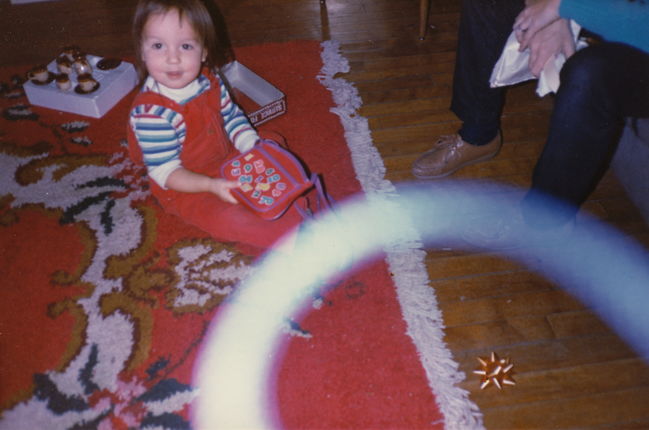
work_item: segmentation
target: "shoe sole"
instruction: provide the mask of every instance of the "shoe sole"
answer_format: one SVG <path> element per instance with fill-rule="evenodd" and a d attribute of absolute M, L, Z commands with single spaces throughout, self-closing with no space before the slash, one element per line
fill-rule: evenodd
<path fill-rule="evenodd" d="M 496 156 L 499 152 L 500 148 L 493 154 L 490 154 L 474 160 L 468 161 L 458 166 L 452 170 L 439 175 L 420 175 L 412 171 L 413 176 L 414 176 L 418 179 L 436 179 L 445 177 L 450 175 L 465 167 L 481 162 L 488 160 Z"/>

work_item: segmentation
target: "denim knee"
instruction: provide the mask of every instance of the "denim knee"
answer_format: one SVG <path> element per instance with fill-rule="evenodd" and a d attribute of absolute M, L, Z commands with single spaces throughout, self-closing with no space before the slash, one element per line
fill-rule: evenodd
<path fill-rule="evenodd" d="M 589 103 L 600 103 L 602 107 L 611 102 L 619 86 L 616 68 L 621 66 L 616 60 L 617 53 L 614 44 L 603 43 L 587 47 L 575 53 L 564 65 L 560 73 L 560 92 L 568 93 L 575 103 L 577 98 L 587 98 Z"/>

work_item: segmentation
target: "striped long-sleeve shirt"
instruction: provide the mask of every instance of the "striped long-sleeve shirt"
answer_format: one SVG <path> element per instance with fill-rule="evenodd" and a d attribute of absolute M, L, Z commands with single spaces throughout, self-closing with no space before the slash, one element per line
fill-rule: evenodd
<path fill-rule="evenodd" d="M 130 123 L 143 153 L 143 159 L 148 171 L 149 176 L 160 186 L 164 189 L 168 177 L 173 171 L 181 167 L 180 153 L 186 136 L 186 127 L 183 115 L 168 108 L 158 105 L 139 105 L 132 110 L 130 116 Z M 252 148 L 258 139 L 258 135 L 242 111 L 233 101 L 223 82 L 219 80 L 221 98 L 220 105 L 225 131 L 230 140 L 239 151 L 244 152 Z M 201 75 L 186 87 L 181 89 L 172 89 L 162 86 L 150 77 L 145 82 L 143 91 L 151 91 L 159 93 L 173 100 L 179 104 L 184 104 L 206 91 L 210 89 L 210 80 Z"/>

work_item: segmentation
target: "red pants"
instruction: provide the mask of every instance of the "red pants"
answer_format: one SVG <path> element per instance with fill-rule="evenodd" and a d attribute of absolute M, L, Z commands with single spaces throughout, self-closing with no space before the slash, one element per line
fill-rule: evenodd
<path fill-rule="evenodd" d="M 215 195 L 208 193 L 175 193 L 175 197 L 160 199 L 160 203 L 167 212 L 180 217 L 186 222 L 199 228 L 208 233 L 215 239 L 228 242 L 236 242 L 265 250 L 269 249 L 281 237 L 295 229 L 304 219 L 293 204 L 279 219 L 271 221 L 264 220 L 240 205 L 234 205 L 223 201 Z"/>

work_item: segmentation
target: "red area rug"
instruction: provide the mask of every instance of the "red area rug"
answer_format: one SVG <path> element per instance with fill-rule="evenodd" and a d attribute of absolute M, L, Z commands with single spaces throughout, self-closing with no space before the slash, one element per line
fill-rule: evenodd
<path fill-rule="evenodd" d="M 125 126 L 132 93 L 99 120 L 31 106 L 11 78 L 29 67 L 0 70 L 2 89 L 0 129 L 0 263 L 3 285 L 0 293 L 0 429 L 125 429 L 129 428 L 190 429 L 190 406 L 198 394 L 191 381 L 194 363 L 209 324 L 219 307 L 250 272 L 256 258 L 234 244 L 216 242 L 205 234 L 160 211 L 146 189 L 142 172 L 130 163 L 125 149 Z M 320 299 L 320 306 L 287 327 L 288 348 L 280 369 L 276 396 L 283 426 L 296 429 L 481 428 L 480 414 L 456 383 L 463 378 L 442 341 L 442 324 L 432 291 L 427 286 L 423 258 L 415 243 L 414 249 L 376 261 L 349 275 Z M 355 113 L 362 103 L 352 85 L 335 75 L 348 69 L 334 42 L 292 42 L 236 49 L 237 59 L 282 90 L 287 98 L 288 113 L 259 127 L 280 132 L 313 171 L 322 173 L 329 193 L 338 201 L 358 192 L 392 192 L 364 119 Z"/>

